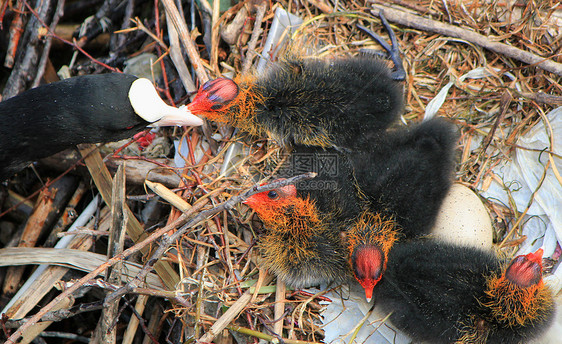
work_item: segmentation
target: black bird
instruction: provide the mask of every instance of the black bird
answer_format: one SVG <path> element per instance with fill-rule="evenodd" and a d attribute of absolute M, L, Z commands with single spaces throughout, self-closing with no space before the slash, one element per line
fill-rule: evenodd
<path fill-rule="evenodd" d="M 146 79 L 140 79 L 135 76 L 115 73 L 83 76 L 68 79 L 34 88 L 12 98 L 0 102 L 0 172 L 0 181 L 6 179 L 33 161 L 51 155 L 80 143 L 91 143 L 115 141 L 129 137 L 149 126 L 161 126 L 180 125 L 197 126 L 202 124 L 202 120 L 185 109 L 168 106 L 161 100 L 151 82 Z"/>
<path fill-rule="evenodd" d="M 403 85 L 399 81 L 403 80 L 405 75 L 400 59 L 395 35 L 381 13 L 381 19 L 394 45 L 390 48 L 381 38 L 364 28 L 372 37 L 383 43 L 395 65 L 396 72 L 392 73 L 384 60 L 370 56 L 362 56 L 334 59 L 307 59 L 291 56 L 273 65 L 262 75 L 249 75 L 238 77 L 235 81 L 225 78 L 210 81 L 202 86 L 194 100 L 188 107 L 194 114 L 202 115 L 214 121 L 224 122 L 256 135 L 269 135 L 283 145 L 301 144 L 342 149 L 352 149 L 357 147 L 357 137 L 370 134 L 388 128 L 403 112 Z"/>
<path fill-rule="evenodd" d="M 547 329 L 551 323 L 554 312 L 553 295 L 542 279 L 542 249 L 534 253 L 518 256 L 508 263 L 491 253 L 471 247 L 465 247 L 431 241 L 397 243 L 390 252 L 386 272 L 374 291 L 375 304 L 390 314 L 391 323 L 407 334 L 416 342 L 426 342 L 438 344 L 454 343 L 503 344 L 527 343 Z"/>
<path fill-rule="evenodd" d="M 355 278 L 365 290 L 366 298 L 370 300 L 373 289 L 383 275 L 388 255 L 394 241 L 388 242 L 388 236 L 380 235 L 389 231 L 397 232 L 396 239 L 400 241 L 415 239 L 429 234 L 442 203 L 452 183 L 452 173 L 454 165 L 454 145 L 456 141 L 456 130 L 449 121 L 439 118 L 435 118 L 410 127 L 376 133 L 370 140 L 360 139 L 364 144 L 363 148 L 347 153 L 357 184 L 357 189 L 364 200 L 364 206 L 379 217 L 380 221 L 373 221 L 367 226 L 355 226 L 356 230 L 347 233 L 347 244 L 351 269 Z"/>

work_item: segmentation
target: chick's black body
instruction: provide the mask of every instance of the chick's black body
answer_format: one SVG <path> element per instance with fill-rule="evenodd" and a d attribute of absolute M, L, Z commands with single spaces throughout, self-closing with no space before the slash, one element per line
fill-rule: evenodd
<path fill-rule="evenodd" d="M 255 90 L 264 100 L 256 104 L 256 121 L 282 143 L 296 143 L 311 145 L 332 146 L 350 149 L 356 147 L 357 137 L 387 128 L 403 112 L 403 86 L 392 79 L 390 70 L 384 60 L 370 57 L 361 56 L 352 58 L 330 60 L 308 59 L 288 59 L 274 66 L 262 77 L 256 79 Z"/>
<path fill-rule="evenodd" d="M 288 169 L 281 172 L 288 177 L 302 172 L 317 172 L 317 177 L 300 182 L 296 185 L 299 193 L 302 197 L 310 197 L 315 203 L 320 213 L 325 214 L 337 226 L 343 226 L 358 215 L 368 205 L 358 192 L 355 181 L 353 167 L 348 156 L 336 149 L 311 146 L 295 145 L 291 151 L 287 164 Z"/>
<path fill-rule="evenodd" d="M 396 244 L 390 252 L 387 268 L 382 280 L 375 288 L 375 303 L 381 306 L 384 311 L 391 312 L 390 321 L 417 342 L 427 342 L 436 344 L 465 343 L 500 343 L 505 344 L 526 343 L 547 328 L 551 321 L 554 310 L 551 303 L 546 302 L 538 317 L 524 326 L 510 326 L 494 319 L 489 309 L 483 305 L 490 299 L 485 292 L 487 279 L 495 275 L 501 275 L 502 262 L 493 254 L 473 248 L 456 246 L 448 244 L 427 241 Z"/>
<path fill-rule="evenodd" d="M 122 74 L 104 74 L 77 77 L 35 88 L 0 103 L 0 137 L 0 180 L 3 180 L 35 160 L 51 155 L 80 143 L 90 143 L 114 141 L 130 137 L 148 124 L 135 113 L 127 97 L 131 85 L 138 77 Z"/>
<path fill-rule="evenodd" d="M 358 186 L 370 202 L 373 211 L 393 216 L 402 229 L 402 233 L 408 238 L 419 236 L 428 233 L 435 221 L 439 208 L 451 185 L 454 162 L 454 149 L 457 137 L 456 131 L 453 125 L 444 119 L 435 118 L 407 128 L 377 133 L 370 138 L 360 140 L 361 149 L 349 153 Z"/>
<path fill-rule="evenodd" d="M 269 247 L 269 252 L 264 252 L 265 257 L 275 257 L 273 246 L 281 244 L 282 248 L 276 251 L 296 253 L 277 261 L 281 269 L 277 269 L 277 275 L 294 286 L 309 286 L 315 284 L 333 282 L 340 283 L 352 279 L 354 275 L 349 264 L 350 257 L 359 246 L 372 255 L 374 251 L 378 261 L 369 263 L 369 272 L 376 270 L 381 274 L 384 269 L 387 254 L 396 239 L 396 225 L 390 218 L 383 218 L 369 210 L 369 205 L 364 196 L 359 190 L 355 181 L 353 167 L 348 155 L 334 148 L 324 148 L 297 145 L 293 147 L 289 160 L 288 176 L 307 171 L 318 173 L 316 178 L 298 183 L 296 187 L 297 196 L 312 203 L 320 221 L 314 226 L 297 226 L 301 228 L 308 227 L 307 235 L 297 235 L 296 231 L 288 235 L 282 231 L 269 231 L 267 242 L 261 237 L 260 247 Z M 290 217 L 293 221 L 303 214 L 302 208 L 296 210 Z M 269 240 L 272 235 L 276 236 L 275 240 Z M 285 272 L 284 276 L 279 271 Z"/>
<path fill-rule="evenodd" d="M 357 138 L 384 130 L 402 114 L 404 106 L 403 84 L 405 74 L 400 57 L 397 40 L 390 26 L 381 13 L 380 18 L 391 39 L 392 47 L 379 36 L 362 26 L 357 26 L 381 44 L 394 64 L 394 72 L 381 57 L 362 55 L 354 57 L 327 59 L 304 58 L 290 54 L 280 61 L 271 64 L 265 72 L 253 75 L 239 77 L 236 82 L 230 79 L 220 78 L 211 81 L 202 86 L 194 100 L 188 107 L 193 113 L 202 115 L 212 120 L 227 123 L 256 135 L 269 135 L 284 146 L 301 145 L 337 148 L 343 152 L 359 148 Z"/>
<path fill-rule="evenodd" d="M 261 253 L 266 265 L 276 276 L 287 284 L 295 288 L 315 286 L 325 283 L 334 283 L 339 284 L 346 281 L 349 277 L 346 258 L 346 251 L 342 244 L 339 232 L 330 221 L 323 221 L 312 225 L 304 232 L 276 230 L 269 229 L 265 234 L 261 236 L 257 246 Z M 296 214 L 297 218 L 301 214 Z"/>

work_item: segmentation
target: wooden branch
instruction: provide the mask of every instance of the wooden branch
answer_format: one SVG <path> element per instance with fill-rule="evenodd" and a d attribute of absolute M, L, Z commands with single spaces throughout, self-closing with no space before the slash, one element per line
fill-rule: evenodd
<path fill-rule="evenodd" d="M 141 185 L 148 179 L 152 181 L 160 183 L 173 188 L 178 186 L 182 179 L 171 169 L 161 167 L 151 162 L 154 161 L 169 165 L 172 163 L 170 159 L 157 158 L 150 161 L 126 159 L 119 157 L 108 156 L 106 158 L 106 164 L 110 171 L 116 171 L 117 167 L 123 164 L 125 165 L 125 171 L 128 185 L 132 184 Z"/>
<path fill-rule="evenodd" d="M 197 91 L 197 87 L 193 81 L 192 77 L 182 55 L 180 42 L 177 30 L 171 21 L 167 21 L 167 26 L 170 43 L 169 53 L 177 72 L 184 87 L 188 93 L 192 93 Z"/>
<path fill-rule="evenodd" d="M 263 30 L 261 28 L 267 6 L 268 5 L 266 1 L 263 1 L 257 6 L 254 27 L 250 40 L 248 44 L 248 50 L 247 50 L 242 70 L 242 74 L 247 73 L 251 66 L 253 60 L 256 55 L 255 48 L 257 44 L 259 37 Z"/>
<path fill-rule="evenodd" d="M 101 301 L 88 304 L 81 304 L 77 306 L 73 309 L 65 309 L 55 310 L 46 314 L 41 320 L 41 322 L 58 322 L 75 316 L 85 312 L 90 312 L 100 310 L 104 307 Z M 16 328 L 23 325 L 29 318 L 24 318 L 19 320 L 9 320 L 5 323 L 6 328 Z"/>
<path fill-rule="evenodd" d="M 13 70 L 5 85 L 2 95 L 2 99 L 8 99 L 28 88 L 35 77 L 39 73 L 38 69 L 40 57 L 43 53 L 45 46 L 42 42 L 42 26 L 47 22 L 51 21 L 55 11 L 57 0 L 47 0 L 37 2 L 37 6 L 34 11 L 27 2 L 23 2 L 30 10 L 33 14 L 30 18 L 26 26 L 21 40 L 18 45 L 19 49 L 26 49 L 17 55 Z"/>
<path fill-rule="evenodd" d="M 211 53 L 210 64 L 216 74 L 218 74 L 220 71 L 218 64 L 219 47 L 220 39 L 219 25 L 220 13 L 220 0 L 213 0 L 211 30 Z"/>
<path fill-rule="evenodd" d="M 465 40 L 485 48 L 491 51 L 528 64 L 533 65 L 562 77 L 562 64 L 556 62 L 551 59 L 538 56 L 534 54 L 506 44 L 492 41 L 485 36 L 469 30 L 422 17 L 417 15 L 382 5 L 373 5 L 374 10 L 373 13 L 377 16 L 379 11 L 383 11 L 387 20 L 406 26 L 412 27 L 420 30 L 434 32 L 443 35 Z"/>
<path fill-rule="evenodd" d="M 173 0 L 161 0 L 165 8 L 167 16 L 167 20 L 170 20 L 173 24 L 177 31 L 181 42 L 186 50 L 188 56 L 201 84 L 208 82 L 209 78 L 203 65 L 196 47 L 191 37 L 190 32 L 185 22 L 181 17 L 175 5 Z"/>
<path fill-rule="evenodd" d="M 107 255 L 109 259 L 123 251 L 126 230 L 125 203 L 126 195 L 124 165 L 120 165 L 113 179 L 111 212 L 112 216 L 112 224 L 108 244 Z M 112 344 L 116 343 L 117 334 L 116 329 L 113 325 L 118 315 L 118 308 L 119 302 L 115 302 L 102 310 L 100 318 L 91 341 L 95 343 Z M 114 267 L 108 268 L 105 278 L 106 282 L 120 286 L 122 277 L 121 273 L 124 264 L 121 262 Z"/>
<path fill-rule="evenodd" d="M 39 86 L 43 77 L 47 63 L 49 60 L 49 54 L 52 46 L 53 36 L 47 34 L 45 38 L 45 43 L 39 62 L 37 66 L 37 72 L 34 79 L 32 84 L 32 88 Z M 63 14 L 65 1 L 59 0 L 56 7 L 50 26 L 50 32 L 54 31 L 59 21 Z"/>
<path fill-rule="evenodd" d="M 38 200 L 33 212 L 27 222 L 18 247 L 34 247 L 44 227 L 47 215 L 52 211 L 54 197 L 56 193 L 56 189 L 43 189 L 39 196 Z M 25 268 L 12 266 L 7 269 L 3 289 L 3 295 L 13 295 L 17 289 L 23 275 Z"/>
<path fill-rule="evenodd" d="M 333 9 L 327 4 L 322 1 L 318 0 L 308 0 L 308 2 L 319 9 L 324 13 L 326 14 L 330 14 L 333 13 Z"/>
<path fill-rule="evenodd" d="M 238 40 L 239 40 L 245 23 L 248 18 L 249 14 L 245 1 L 238 4 L 242 6 L 236 13 L 236 14 L 231 22 L 223 27 L 221 34 L 222 39 L 226 42 L 231 45 L 235 45 Z"/>
<path fill-rule="evenodd" d="M 285 309 L 286 287 L 285 283 L 281 280 L 277 280 L 277 285 L 275 298 L 274 313 L 274 333 L 278 335 L 279 337 L 283 337 L 283 330 Z"/>

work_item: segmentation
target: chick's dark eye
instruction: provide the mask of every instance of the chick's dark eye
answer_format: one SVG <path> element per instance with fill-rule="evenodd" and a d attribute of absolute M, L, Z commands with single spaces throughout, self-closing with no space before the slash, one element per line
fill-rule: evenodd
<path fill-rule="evenodd" d="M 278 194 L 276 191 L 272 190 L 273 191 L 269 191 L 267 195 L 270 199 L 274 199 L 278 198 L 279 195 Z"/>

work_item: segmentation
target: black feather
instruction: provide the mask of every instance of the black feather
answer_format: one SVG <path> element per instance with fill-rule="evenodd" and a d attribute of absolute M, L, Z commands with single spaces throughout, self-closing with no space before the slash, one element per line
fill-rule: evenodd
<path fill-rule="evenodd" d="M 440 117 L 406 128 L 377 133 L 368 138 L 359 140 L 358 144 L 362 148 L 348 154 L 351 159 L 358 185 L 367 197 L 373 211 L 396 217 L 404 235 L 409 238 L 427 234 L 433 225 L 443 200 L 451 186 L 454 163 L 454 150 L 457 139 L 456 129 L 450 122 Z"/>
<path fill-rule="evenodd" d="M 327 60 L 307 59 L 290 59 L 273 66 L 266 74 L 256 80 L 255 91 L 263 98 L 263 102 L 256 105 L 256 121 L 277 139 L 286 144 L 309 144 L 315 140 L 329 141 L 333 146 L 350 149 L 356 147 L 357 137 L 385 129 L 396 120 L 403 110 L 403 94 L 402 85 L 391 78 L 390 71 L 384 60 L 365 57 L 356 57 L 344 59 Z"/>
<path fill-rule="evenodd" d="M 103 74 L 77 77 L 35 88 L 0 103 L 0 137 L 0 180 L 3 180 L 35 160 L 51 155 L 80 143 L 91 143 L 115 141 L 129 137 L 149 124 L 135 113 L 128 99 L 129 87 L 138 77 L 124 74 Z"/>

